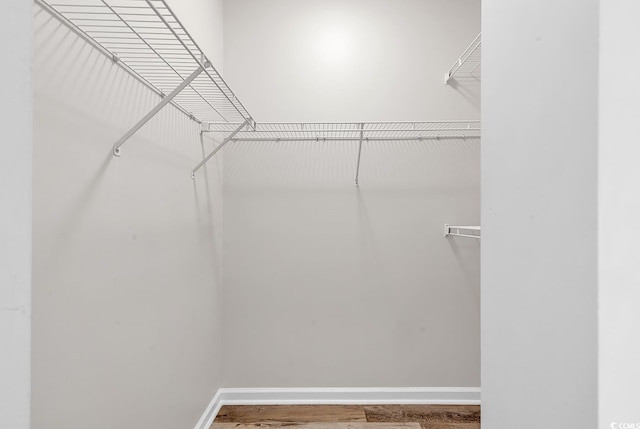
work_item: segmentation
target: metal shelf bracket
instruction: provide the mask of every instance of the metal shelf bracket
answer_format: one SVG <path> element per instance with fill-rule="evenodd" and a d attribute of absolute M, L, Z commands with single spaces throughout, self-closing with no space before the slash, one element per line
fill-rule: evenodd
<path fill-rule="evenodd" d="M 126 141 L 168 104 L 187 86 L 204 71 L 204 67 L 200 66 L 176 88 L 168 95 L 162 98 L 160 102 L 146 115 L 116 142 L 113 147 L 113 154 L 119 157 L 121 153 L 120 148 Z M 193 115 L 189 116 L 193 119 Z"/>
<path fill-rule="evenodd" d="M 252 121 L 246 120 L 236 129 L 224 139 L 222 143 L 221 143 L 209 154 L 193 169 L 191 175 L 192 179 L 195 179 L 195 173 L 203 166 L 220 150 L 230 141 L 234 139 L 232 138 L 246 127 L 244 126 L 250 126 Z M 202 137 L 202 131 L 201 134 Z"/>
<path fill-rule="evenodd" d="M 463 226 L 444 224 L 444 237 L 448 237 L 452 236 L 470 238 L 481 239 L 481 226 Z"/>
<path fill-rule="evenodd" d="M 360 123 L 359 145 L 356 170 L 355 181 L 355 186 L 358 187 L 359 185 L 359 176 L 361 157 L 363 141 L 364 131 L 364 123 Z"/>

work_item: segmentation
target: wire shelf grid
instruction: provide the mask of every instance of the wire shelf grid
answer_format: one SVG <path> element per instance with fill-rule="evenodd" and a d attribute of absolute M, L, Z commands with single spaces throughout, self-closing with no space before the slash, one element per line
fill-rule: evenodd
<path fill-rule="evenodd" d="M 178 19 L 164 0 L 65 0 L 64 4 L 36 0 L 53 12 L 111 56 L 114 61 L 122 64 L 162 96 L 169 94 L 201 67 L 203 71 L 172 99 L 171 103 L 198 122 L 253 122 L 251 116 Z"/>
<path fill-rule="evenodd" d="M 332 123 L 255 123 L 255 129 L 246 129 L 239 132 L 234 136 L 233 140 L 238 141 L 359 141 L 389 141 L 442 139 L 451 138 L 480 138 L 480 121 L 471 121 L 401 122 L 354 122 Z M 203 131 L 209 132 L 230 133 L 240 124 L 220 123 L 203 124 Z"/>

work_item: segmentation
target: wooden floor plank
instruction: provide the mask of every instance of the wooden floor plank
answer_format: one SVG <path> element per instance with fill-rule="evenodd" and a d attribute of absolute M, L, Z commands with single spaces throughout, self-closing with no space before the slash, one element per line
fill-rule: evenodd
<path fill-rule="evenodd" d="M 314 405 L 270 405 L 268 406 L 223 406 L 214 421 L 213 429 L 257 429 L 261 427 L 272 428 L 279 426 L 300 426 L 296 429 L 426 429 L 480 429 L 480 406 L 472 405 Z M 394 426 L 369 427 L 356 425 L 364 422 L 375 423 L 388 423 Z M 316 425 L 331 422 L 350 423 L 339 427 L 330 425 L 322 426 Z M 397 423 L 415 423 L 420 425 L 409 428 L 397 425 Z M 233 424 L 222 426 L 223 422 Z"/>
<path fill-rule="evenodd" d="M 364 406 L 367 421 L 372 422 L 417 422 L 421 424 L 422 429 L 478 429 L 480 422 L 480 406 L 462 405 L 382 405 L 378 406 Z M 458 427 L 454 424 L 476 424 L 476 426 Z"/>
<path fill-rule="evenodd" d="M 289 428 L 293 426 L 296 429 L 420 429 L 419 423 L 409 423 L 405 422 L 401 423 L 393 422 L 376 423 L 358 422 L 325 422 L 303 423 L 288 423 L 274 422 L 246 424 L 236 423 L 216 423 L 214 422 L 210 429 L 253 429 L 286 427 Z"/>
<path fill-rule="evenodd" d="M 238 423 L 265 423 L 270 422 L 293 423 L 318 422 L 367 422 L 363 406 L 341 405 L 271 405 L 269 406 L 223 406 L 215 419 L 215 423 L 223 423 L 227 422 Z"/>
<path fill-rule="evenodd" d="M 434 422 L 430 422 L 425 424 L 425 429 L 480 429 L 480 423 L 454 423 Z"/>

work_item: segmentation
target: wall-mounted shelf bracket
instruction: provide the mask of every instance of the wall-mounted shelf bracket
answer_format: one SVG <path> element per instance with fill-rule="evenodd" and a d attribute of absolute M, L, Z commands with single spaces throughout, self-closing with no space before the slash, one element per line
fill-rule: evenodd
<path fill-rule="evenodd" d="M 166 96 L 162 97 L 160 102 L 146 115 L 116 142 L 113 147 L 113 154 L 116 156 L 120 156 L 120 147 L 134 134 L 168 104 L 197 77 L 204 71 L 205 67 L 211 66 L 208 60 L 205 64 L 200 66 L 177 87 L 172 92 Z"/>
<path fill-rule="evenodd" d="M 453 236 L 470 238 L 481 239 L 481 226 L 463 226 L 444 224 L 444 236 L 446 237 Z"/>
<path fill-rule="evenodd" d="M 364 123 L 360 123 L 360 127 L 359 144 L 357 162 L 356 172 L 355 179 L 355 187 L 359 186 L 359 175 L 361 156 L 363 142 L 364 132 Z"/>
<path fill-rule="evenodd" d="M 220 150 L 230 141 L 241 131 L 247 126 L 252 126 L 253 124 L 251 120 L 246 120 L 237 128 L 230 134 L 209 154 L 193 169 L 191 175 L 192 179 L 195 179 L 195 173 L 203 166 Z M 202 137 L 202 131 L 201 134 Z"/>

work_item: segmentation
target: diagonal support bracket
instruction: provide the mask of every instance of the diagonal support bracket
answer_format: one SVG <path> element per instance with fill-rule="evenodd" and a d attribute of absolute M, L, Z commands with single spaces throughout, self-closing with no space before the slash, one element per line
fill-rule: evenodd
<path fill-rule="evenodd" d="M 166 96 L 146 115 L 116 142 L 113 147 L 113 154 L 116 156 L 120 156 L 120 147 L 134 134 L 151 119 L 163 108 L 168 104 L 197 77 L 204 71 L 205 67 L 209 66 L 208 62 L 200 66 L 177 87 L 172 92 Z"/>
<path fill-rule="evenodd" d="M 359 146 L 357 161 L 356 173 L 355 180 L 355 186 L 359 186 L 359 174 L 361 158 L 362 149 L 364 132 L 364 123 L 360 124 Z"/>
<path fill-rule="evenodd" d="M 195 173 L 203 166 L 220 150 L 230 141 L 234 138 L 236 134 L 243 130 L 246 125 L 251 125 L 252 121 L 250 120 L 246 120 L 228 136 L 208 155 L 193 169 L 191 175 L 192 179 L 195 179 Z"/>

